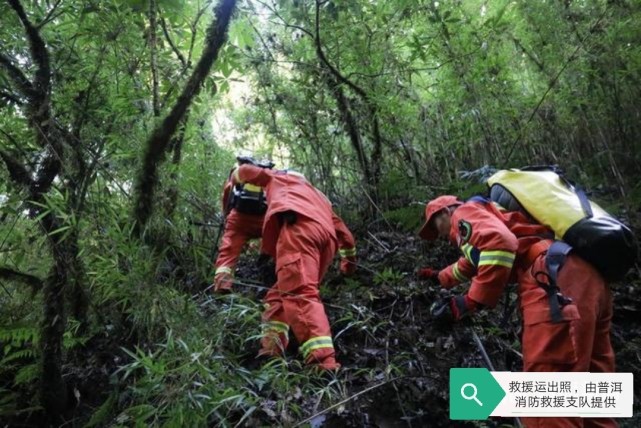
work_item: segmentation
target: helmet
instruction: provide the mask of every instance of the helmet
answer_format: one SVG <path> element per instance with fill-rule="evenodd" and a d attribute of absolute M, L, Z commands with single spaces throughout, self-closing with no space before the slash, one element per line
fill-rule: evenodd
<path fill-rule="evenodd" d="M 458 206 L 463 204 L 456 196 L 448 195 L 443 195 L 434 199 L 427 204 L 425 210 L 425 222 L 418 233 L 421 238 L 427 240 L 433 240 L 437 238 L 438 234 L 431 223 L 431 221 L 437 213 L 441 212 L 442 210 L 451 206 Z"/>

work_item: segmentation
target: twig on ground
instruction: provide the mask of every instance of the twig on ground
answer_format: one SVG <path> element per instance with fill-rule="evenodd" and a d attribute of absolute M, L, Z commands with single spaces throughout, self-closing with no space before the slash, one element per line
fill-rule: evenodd
<path fill-rule="evenodd" d="M 350 397 L 335 404 L 317 413 L 302 421 L 295 425 L 295 427 L 301 426 L 311 421 L 317 417 L 329 412 L 334 409 L 343 405 L 359 397 L 360 396 L 380 387 L 400 379 L 404 378 L 406 376 L 402 376 L 390 379 L 367 388 L 355 394 Z"/>

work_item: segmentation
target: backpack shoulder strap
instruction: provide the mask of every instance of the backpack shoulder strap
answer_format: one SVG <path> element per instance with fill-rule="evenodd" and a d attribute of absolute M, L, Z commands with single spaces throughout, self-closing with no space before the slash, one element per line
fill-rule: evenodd
<path fill-rule="evenodd" d="M 581 206 L 587 218 L 590 218 L 594 216 L 593 211 L 590 202 L 582 188 L 577 187 L 573 187 L 573 189 L 577 195 L 581 204 Z"/>
<path fill-rule="evenodd" d="M 572 248 L 570 245 L 562 241 L 555 241 L 548 250 L 545 261 L 550 281 L 550 284 L 545 288 L 549 299 L 552 322 L 557 324 L 563 320 L 558 293 L 559 288 L 557 284 L 558 274 Z"/>
<path fill-rule="evenodd" d="M 565 185 L 576 194 L 580 202 L 583 211 L 586 217 L 589 218 L 593 217 L 593 211 L 589 200 L 585 192 L 581 187 L 574 184 L 564 176 L 562 172 L 556 172 Z"/>

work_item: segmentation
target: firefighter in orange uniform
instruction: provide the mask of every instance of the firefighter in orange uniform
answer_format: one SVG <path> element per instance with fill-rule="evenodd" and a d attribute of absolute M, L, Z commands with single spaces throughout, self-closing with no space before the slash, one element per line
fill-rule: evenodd
<path fill-rule="evenodd" d="M 259 355 L 270 356 L 281 356 L 287 346 L 289 329 L 291 328 L 300 345 L 300 350 L 306 363 L 323 370 L 334 370 L 340 367 L 336 360 L 329 322 L 319 295 L 319 286 L 338 248 L 341 255 L 341 273 L 350 274 L 355 270 L 356 254 L 353 236 L 343 222 L 333 211 L 329 200 L 300 174 L 289 171 L 276 171 L 252 165 L 241 165 L 233 174 L 234 183 L 248 183 L 265 188 L 268 208 L 265 218 L 262 236 L 263 251 L 276 259 L 277 282 L 265 297 L 266 309 L 263 315 L 263 336 Z"/>
<path fill-rule="evenodd" d="M 266 204 L 262 207 L 258 196 L 255 203 L 250 206 L 246 204 L 234 203 L 235 199 L 233 193 L 246 192 L 259 195 L 263 192 L 259 187 L 248 185 L 242 189 L 235 189 L 230 176 L 224 187 L 222 201 L 222 207 L 225 218 L 224 232 L 215 265 L 214 292 L 222 294 L 231 292 L 234 280 L 234 268 L 243 248 L 247 241 L 260 238 L 264 221 L 264 213 L 266 209 Z"/>
<path fill-rule="evenodd" d="M 522 348 L 524 372 L 615 372 L 615 360 L 610 341 L 610 327 L 613 310 L 611 293 L 607 285 L 595 268 L 571 252 L 563 254 L 561 264 L 545 259 L 553 245 L 552 232 L 544 226 L 531 222 L 520 212 L 506 211 L 491 201 L 478 197 L 464 203 L 453 196 L 440 196 L 426 205 L 426 220 L 419 234 L 423 239 L 432 240 L 440 236 L 454 243 L 461 249 L 463 256 L 457 262 L 438 272 L 429 268 L 418 271 L 421 276 L 436 276 L 442 287 L 450 288 L 462 282 L 472 281 L 467 294 L 450 298 L 433 306 L 433 314 L 437 317 L 450 317 L 456 320 L 485 307 L 491 308 L 496 305 L 507 283 L 517 281 L 523 324 Z M 617 427 L 616 421 L 606 418 L 521 418 L 527 428 L 581 427 Z"/>

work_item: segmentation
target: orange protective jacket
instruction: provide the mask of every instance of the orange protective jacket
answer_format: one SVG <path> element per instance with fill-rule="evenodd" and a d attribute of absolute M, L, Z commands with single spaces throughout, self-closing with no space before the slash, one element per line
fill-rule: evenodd
<path fill-rule="evenodd" d="M 466 202 L 454 210 L 451 220 L 450 240 L 461 249 L 463 256 L 458 261 L 439 272 L 439 280 L 446 289 L 463 282 L 473 279 L 468 294 L 473 301 L 489 307 L 496 305 L 507 283 L 517 281 L 519 269 L 527 268 L 532 261 L 526 257 L 532 245 L 542 240 L 553 236 L 552 232 L 544 226 L 531 222 L 523 213 L 503 210 L 492 202 Z"/>
<path fill-rule="evenodd" d="M 355 241 L 352 234 L 339 216 L 335 214 L 327 197 L 298 173 L 263 168 L 252 165 L 246 164 L 239 167 L 236 171 L 237 181 L 250 183 L 264 188 L 267 196 L 268 206 L 263 227 L 262 240 L 263 251 L 276 259 L 276 244 L 281 228 L 279 214 L 291 211 L 319 224 L 322 228 L 328 232 L 337 245 L 341 256 L 355 256 Z"/>

